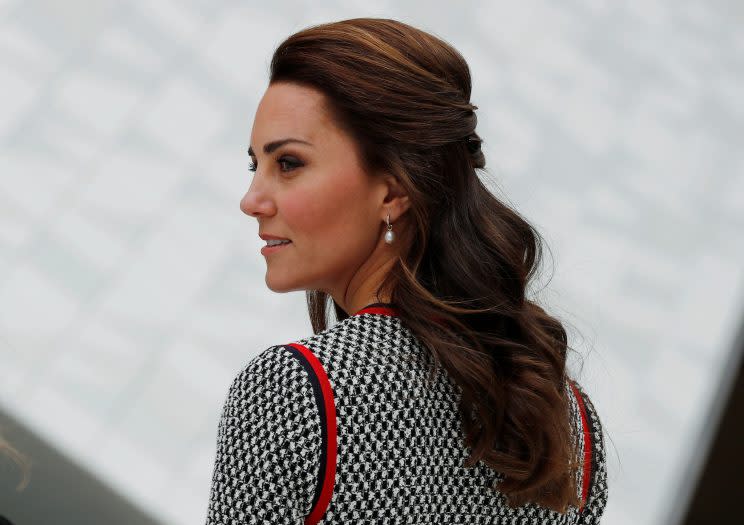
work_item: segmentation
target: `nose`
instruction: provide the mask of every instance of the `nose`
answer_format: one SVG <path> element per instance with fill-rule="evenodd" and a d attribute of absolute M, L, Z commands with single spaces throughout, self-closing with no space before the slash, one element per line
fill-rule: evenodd
<path fill-rule="evenodd" d="M 273 215 L 276 211 L 276 207 L 274 201 L 269 194 L 256 186 L 254 178 L 254 182 L 240 201 L 240 210 L 247 215 L 254 217 L 267 216 Z"/>

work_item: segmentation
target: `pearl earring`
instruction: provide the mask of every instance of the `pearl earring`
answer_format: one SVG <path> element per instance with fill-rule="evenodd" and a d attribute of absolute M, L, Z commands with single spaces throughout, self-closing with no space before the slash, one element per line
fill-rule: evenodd
<path fill-rule="evenodd" d="M 392 244 L 395 239 L 395 235 L 393 231 L 392 230 L 392 226 L 389 221 L 389 213 L 386 218 L 387 228 L 387 230 L 384 237 L 387 244 Z"/>

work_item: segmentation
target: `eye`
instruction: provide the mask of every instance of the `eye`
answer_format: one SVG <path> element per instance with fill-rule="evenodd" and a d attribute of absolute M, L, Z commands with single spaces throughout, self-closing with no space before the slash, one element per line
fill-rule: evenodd
<path fill-rule="evenodd" d="M 303 165 L 302 162 L 295 158 L 290 156 L 282 156 L 276 161 L 280 164 L 282 171 L 290 171 L 294 169 Z"/>
<path fill-rule="evenodd" d="M 284 156 L 277 159 L 277 163 L 280 165 L 281 171 L 286 172 L 291 171 L 296 168 L 304 165 L 302 162 L 295 158 L 290 156 Z M 257 162 L 252 160 L 250 164 L 248 169 L 252 172 L 256 172 L 257 168 Z"/>

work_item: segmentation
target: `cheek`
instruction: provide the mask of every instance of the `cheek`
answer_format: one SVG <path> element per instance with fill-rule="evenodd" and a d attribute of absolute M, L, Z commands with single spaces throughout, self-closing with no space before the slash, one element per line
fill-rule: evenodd
<path fill-rule="evenodd" d="M 328 251 L 330 246 L 334 246 L 330 253 L 353 251 L 362 248 L 375 238 L 374 221 L 366 201 L 369 197 L 369 190 L 360 180 L 347 177 L 330 177 L 321 184 L 315 183 L 286 196 L 282 203 L 285 219 L 291 223 L 291 232 L 297 235 L 298 243 L 302 241 L 306 248 L 317 247 Z"/>

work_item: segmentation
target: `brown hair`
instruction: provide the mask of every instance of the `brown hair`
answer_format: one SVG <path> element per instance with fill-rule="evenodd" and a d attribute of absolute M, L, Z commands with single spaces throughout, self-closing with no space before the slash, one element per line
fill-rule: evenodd
<path fill-rule="evenodd" d="M 412 202 L 406 221 L 415 232 L 378 291 L 387 290 L 405 323 L 461 388 L 460 410 L 466 445 L 473 448 L 465 467 L 481 461 L 505 476 L 497 487 L 513 507 L 531 501 L 561 512 L 579 503 L 576 473 L 578 468 L 566 393 L 567 335 L 561 323 L 525 297 L 526 288 L 541 260 L 541 236 L 519 214 L 496 198 L 481 181 L 476 170 L 486 167 L 476 128 L 476 106 L 470 103 L 471 77 L 467 63 L 455 49 L 441 39 L 404 23 L 387 19 L 359 18 L 309 27 L 289 37 L 277 47 L 271 62 L 270 83 L 284 81 L 312 87 L 322 92 L 338 124 L 356 140 L 362 160 L 370 173 L 384 172 L 396 175 Z M 307 291 L 309 313 L 315 333 L 327 328 L 329 298 L 339 320 L 349 317 L 324 291 Z"/>

